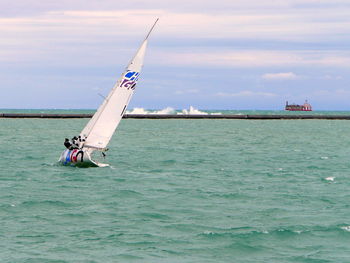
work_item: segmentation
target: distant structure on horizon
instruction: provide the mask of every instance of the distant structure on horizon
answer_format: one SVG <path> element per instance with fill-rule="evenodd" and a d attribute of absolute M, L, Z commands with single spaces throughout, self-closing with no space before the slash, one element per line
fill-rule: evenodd
<path fill-rule="evenodd" d="M 292 104 L 288 104 L 288 101 L 286 101 L 286 103 L 285 110 L 290 111 L 312 111 L 312 107 L 308 102 L 306 99 L 305 102 L 303 105 Z"/>

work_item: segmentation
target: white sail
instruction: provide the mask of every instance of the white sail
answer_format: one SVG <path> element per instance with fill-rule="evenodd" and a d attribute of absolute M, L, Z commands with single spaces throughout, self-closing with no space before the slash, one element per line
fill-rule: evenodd
<path fill-rule="evenodd" d="M 106 148 L 118 125 L 129 103 L 134 91 L 143 63 L 148 37 L 153 29 L 158 20 L 157 19 L 134 57 L 129 64 L 119 80 L 91 119 L 82 131 L 80 135 L 83 138 L 87 138 L 83 145 L 84 148 L 97 149 L 102 149 Z"/>

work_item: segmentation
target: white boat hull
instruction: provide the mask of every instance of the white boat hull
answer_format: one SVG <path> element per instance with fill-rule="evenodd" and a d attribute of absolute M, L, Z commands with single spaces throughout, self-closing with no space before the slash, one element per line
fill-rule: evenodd
<path fill-rule="evenodd" d="M 63 151 L 60 157 L 59 162 L 64 165 L 68 166 L 87 167 L 103 167 L 110 166 L 107 164 L 99 163 L 99 162 L 92 160 L 91 156 L 88 150 L 84 149 L 75 149 L 71 150 L 67 149 Z"/>

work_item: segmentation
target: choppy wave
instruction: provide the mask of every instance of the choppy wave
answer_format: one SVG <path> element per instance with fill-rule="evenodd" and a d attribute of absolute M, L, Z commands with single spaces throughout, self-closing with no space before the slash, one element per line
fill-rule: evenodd
<path fill-rule="evenodd" d="M 143 108 L 137 108 L 137 107 L 130 111 L 126 111 L 127 114 L 138 114 L 142 115 L 153 114 L 157 114 L 161 115 L 162 114 L 191 115 L 219 115 L 223 113 L 219 112 L 208 112 L 199 110 L 192 106 L 190 106 L 189 109 L 184 109 L 180 111 L 178 110 L 176 110 L 170 107 L 167 107 L 163 109 L 159 110 L 147 110 Z"/>
<path fill-rule="evenodd" d="M 329 233 L 338 234 L 342 232 L 350 232 L 350 225 L 343 225 L 315 226 L 300 226 L 296 225 L 294 226 L 273 228 L 271 229 L 265 228 L 267 229 L 261 229 L 253 227 L 237 227 L 225 229 L 221 229 L 219 228 L 213 231 L 211 230 L 206 230 L 198 235 L 210 238 L 227 237 L 242 237 L 264 235 L 287 236 L 300 235 L 304 234 L 305 235 L 310 235 L 325 233 Z"/>
<path fill-rule="evenodd" d="M 325 178 L 325 180 L 330 181 L 332 181 L 333 182 L 335 178 L 336 177 L 331 176 L 333 177 L 329 177 Z"/>
<path fill-rule="evenodd" d="M 345 226 L 340 228 L 343 230 L 346 230 L 344 231 L 350 232 L 350 226 Z"/>
<path fill-rule="evenodd" d="M 52 165 L 58 158 L 63 146 L 60 140 L 72 131 L 81 129 L 88 120 L 70 119 L 58 120 L 36 119 L 2 119 L 0 127 L 1 142 L 0 175 L 0 209 L 2 225 L 0 232 L 1 262 L 71 262 L 73 257 L 76 262 L 238 262 L 348 262 L 348 240 L 350 236 L 349 206 L 348 201 L 350 182 L 348 174 L 347 133 L 349 123 L 337 121 L 292 120 L 288 121 L 184 121 L 180 120 L 162 121 L 127 121 L 123 123 L 110 144 L 110 151 L 106 157 L 111 169 L 83 169 Z M 176 115 L 183 110 L 163 109 Z M 222 114 L 235 114 L 240 112 L 222 110 Z M 159 112 L 142 109 L 146 112 Z M 209 114 L 216 111 L 204 111 Z"/>

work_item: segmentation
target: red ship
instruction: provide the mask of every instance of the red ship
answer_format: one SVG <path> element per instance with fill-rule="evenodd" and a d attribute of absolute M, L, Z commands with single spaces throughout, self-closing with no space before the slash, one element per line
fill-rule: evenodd
<path fill-rule="evenodd" d="M 308 102 L 306 99 L 305 102 L 303 105 L 292 104 L 288 104 L 288 100 L 286 103 L 285 110 L 292 111 L 312 111 L 312 107 Z"/>

